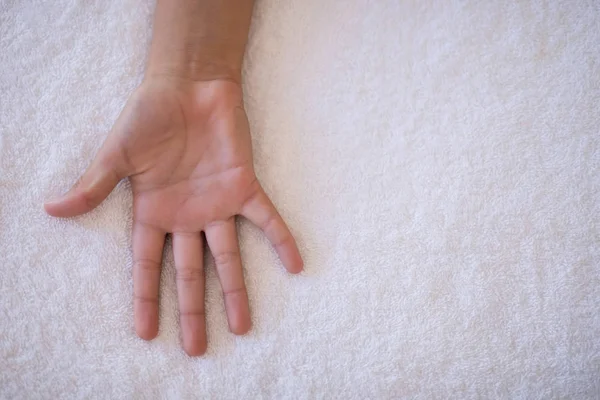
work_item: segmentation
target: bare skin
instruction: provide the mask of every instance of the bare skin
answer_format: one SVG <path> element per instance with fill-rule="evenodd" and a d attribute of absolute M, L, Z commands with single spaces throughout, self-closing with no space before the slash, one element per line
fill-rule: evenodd
<path fill-rule="evenodd" d="M 181 329 L 184 349 L 190 355 L 202 355 L 207 347 L 204 303 L 203 232 L 216 265 L 223 292 L 230 330 L 236 334 L 245 334 L 251 327 L 250 313 L 239 250 L 235 221 L 236 215 L 242 215 L 261 228 L 274 246 L 286 269 L 292 273 L 299 273 L 304 266 L 294 238 L 257 180 L 253 167 L 250 132 L 243 105 L 239 74 L 241 60 L 239 44 L 243 55 L 244 40 L 235 37 L 231 46 L 224 46 L 232 53 L 221 59 L 216 54 L 207 68 L 202 62 L 182 62 L 187 68 L 165 63 L 162 68 L 150 63 L 145 80 L 130 98 L 96 158 L 76 185 L 63 197 L 45 204 L 46 212 L 57 217 L 69 217 L 86 213 L 100 204 L 122 178 L 130 178 L 134 202 L 132 235 L 135 327 L 140 338 L 150 340 L 158 334 L 158 302 L 160 272 L 165 236 L 171 232 L 176 270 Z M 157 21 L 184 18 L 186 6 L 198 8 L 198 2 L 204 6 L 213 0 L 203 2 L 181 1 L 179 8 L 171 9 L 173 2 L 166 0 L 157 4 Z M 188 41 L 190 32 L 171 32 L 172 38 L 168 40 L 162 35 L 158 25 L 155 29 L 155 42 L 174 42 L 179 34 Z M 161 49 L 151 51 L 151 59 L 159 58 Z M 201 7 L 200 15 L 210 20 L 211 16 Z M 250 12 L 251 8 L 238 7 L 236 12 Z M 249 14 L 234 21 L 249 19 Z M 170 33 L 171 26 L 164 28 Z"/>

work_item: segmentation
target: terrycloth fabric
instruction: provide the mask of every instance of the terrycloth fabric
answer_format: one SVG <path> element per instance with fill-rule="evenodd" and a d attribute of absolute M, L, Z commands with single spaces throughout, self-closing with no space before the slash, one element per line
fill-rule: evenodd
<path fill-rule="evenodd" d="M 92 159 L 131 91 L 141 80 L 150 37 L 153 4 L 144 0 L 46 1 L 0 1 L 0 399 L 170 398 L 427 399 L 455 398 L 596 399 L 600 396 L 600 14 L 597 1 L 531 1 L 261 0 L 256 7 L 245 65 L 246 102 L 252 129 L 257 174 L 297 237 L 306 262 L 306 274 L 295 278 L 285 273 L 261 231 L 240 220 L 241 244 L 254 324 L 251 334 L 238 338 L 228 332 L 220 290 L 210 258 L 207 265 L 208 354 L 201 358 L 187 358 L 180 345 L 172 253 L 168 249 L 162 277 L 160 337 L 144 343 L 133 332 L 130 237 L 132 196 L 124 181 L 101 207 L 88 215 L 64 221 L 44 215 L 41 202 L 68 189 Z"/>

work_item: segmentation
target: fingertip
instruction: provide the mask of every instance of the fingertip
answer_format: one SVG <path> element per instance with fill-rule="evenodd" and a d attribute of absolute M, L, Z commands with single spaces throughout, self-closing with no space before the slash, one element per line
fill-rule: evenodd
<path fill-rule="evenodd" d="M 227 314 L 228 326 L 231 333 L 238 335 L 244 335 L 251 329 L 251 321 L 248 297 L 245 287 L 241 290 L 234 291 L 229 293 L 225 293 L 225 306 Z"/>
<path fill-rule="evenodd" d="M 148 341 L 154 339 L 158 333 L 158 307 L 150 302 L 147 304 L 138 300 L 134 303 L 135 329 L 136 333 L 140 338 Z"/>
<path fill-rule="evenodd" d="M 194 334 L 188 335 L 184 335 L 183 342 L 183 346 L 184 350 L 189 356 L 194 357 L 201 356 L 205 354 L 207 350 L 207 342 L 205 333 L 195 332 Z"/>
<path fill-rule="evenodd" d="M 299 262 L 299 273 L 302 272 L 304 272 L 304 262 L 302 258 L 301 257 L 300 255 Z"/>
<path fill-rule="evenodd" d="M 203 314 L 191 314 L 189 315 L 184 315 L 180 321 L 182 334 L 183 350 L 190 356 L 200 356 L 206 353 L 207 347 L 206 324 Z"/>
<path fill-rule="evenodd" d="M 158 332 L 158 328 L 157 325 L 153 326 L 150 324 L 138 324 L 140 323 L 136 324 L 136 333 L 142 340 L 150 341 L 157 337 Z"/>
<path fill-rule="evenodd" d="M 246 334 L 251 330 L 251 326 L 249 325 L 245 327 L 242 327 L 230 328 L 231 333 L 235 334 L 237 336 L 242 336 Z"/>
<path fill-rule="evenodd" d="M 294 243 L 294 247 L 280 248 L 278 249 L 279 255 L 287 271 L 292 274 L 298 274 L 302 272 L 304 268 L 304 263 L 302 258 L 297 248 Z"/>
<path fill-rule="evenodd" d="M 56 198 L 45 201 L 43 204 L 44 211 L 48 214 L 52 216 L 60 216 L 60 206 L 64 197 L 65 196 L 61 196 L 61 197 Z"/>
<path fill-rule="evenodd" d="M 43 206 L 45 211 L 51 216 L 65 218 L 79 215 L 89 211 L 87 206 L 84 201 L 82 201 L 81 197 L 73 193 L 69 193 L 55 199 L 45 202 Z"/>
<path fill-rule="evenodd" d="M 184 350 L 187 355 L 191 357 L 197 357 L 202 356 L 206 353 L 207 347 L 207 346 L 206 342 L 203 343 L 197 342 L 189 344 L 184 344 Z"/>
<path fill-rule="evenodd" d="M 238 336 L 242 336 L 247 334 L 251 329 L 251 324 L 248 324 L 248 325 L 241 327 L 241 326 L 231 330 L 232 333 Z"/>
<path fill-rule="evenodd" d="M 53 212 L 52 204 L 47 203 L 43 203 L 43 208 L 46 214 L 47 214 L 51 216 L 55 216 Z"/>
<path fill-rule="evenodd" d="M 290 269 L 289 272 L 294 275 L 298 275 L 302 273 L 304 271 L 303 267 L 300 266 L 295 269 Z"/>
<path fill-rule="evenodd" d="M 230 332 L 236 335 L 240 336 L 244 335 L 250 331 L 252 324 L 249 315 L 245 315 L 241 317 L 230 319 L 228 323 Z"/>
<path fill-rule="evenodd" d="M 150 317 L 148 318 L 137 318 L 135 322 L 135 333 L 142 339 L 147 340 L 151 340 L 155 338 L 158 334 L 158 323 L 157 318 Z"/>
<path fill-rule="evenodd" d="M 304 271 L 304 262 L 302 258 L 298 252 L 296 254 L 296 258 L 294 261 L 293 274 L 298 274 Z"/>
<path fill-rule="evenodd" d="M 294 275 L 297 275 L 303 272 L 304 270 L 301 264 L 300 266 L 287 267 L 287 271 L 290 273 Z"/>

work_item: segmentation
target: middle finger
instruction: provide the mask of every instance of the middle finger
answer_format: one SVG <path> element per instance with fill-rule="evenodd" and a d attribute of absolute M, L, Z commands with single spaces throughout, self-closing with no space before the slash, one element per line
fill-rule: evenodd
<path fill-rule="evenodd" d="M 203 242 L 200 232 L 194 233 L 173 233 L 172 237 L 174 258 L 176 269 L 176 277 L 180 317 L 180 322 L 184 349 L 190 356 L 202 355 L 206 350 L 207 344 L 205 314 L 205 284 L 203 264 Z"/>

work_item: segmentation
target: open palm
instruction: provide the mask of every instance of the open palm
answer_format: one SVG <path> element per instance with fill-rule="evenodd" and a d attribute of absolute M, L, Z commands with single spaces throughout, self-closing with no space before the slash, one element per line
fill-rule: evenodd
<path fill-rule="evenodd" d="M 191 355 L 200 355 L 206 350 L 206 332 L 204 310 L 203 231 L 215 261 L 224 296 L 230 330 L 237 334 L 244 334 L 251 328 L 250 316 L 240 257 L 235 221 L 235 215 L 243 215 L 262 229 L 274 246 L 287 270 L 295 274 L 302 270 L 302 261 L 293 237 L 256 179 L 253 167 L 250 134 L 239 85 L 229 81 L 191 83 L 164 78 L 144 82 L 131 97 L 96 158 L 77 184 L 64 196 L 45 205 L 47 212 L 53 216 L 68 217 L 88 212 L 101 203 L 121 179 L 129 176 L 134 196 L 133 247 L 134 273 L 134 307 L 136 332 L 144 339 L 153 339 L 158 331 L 158 299 L 160 271 L 165 235 L 171 232 L 177 276 L 177 285 L 184 350 Z"/>

